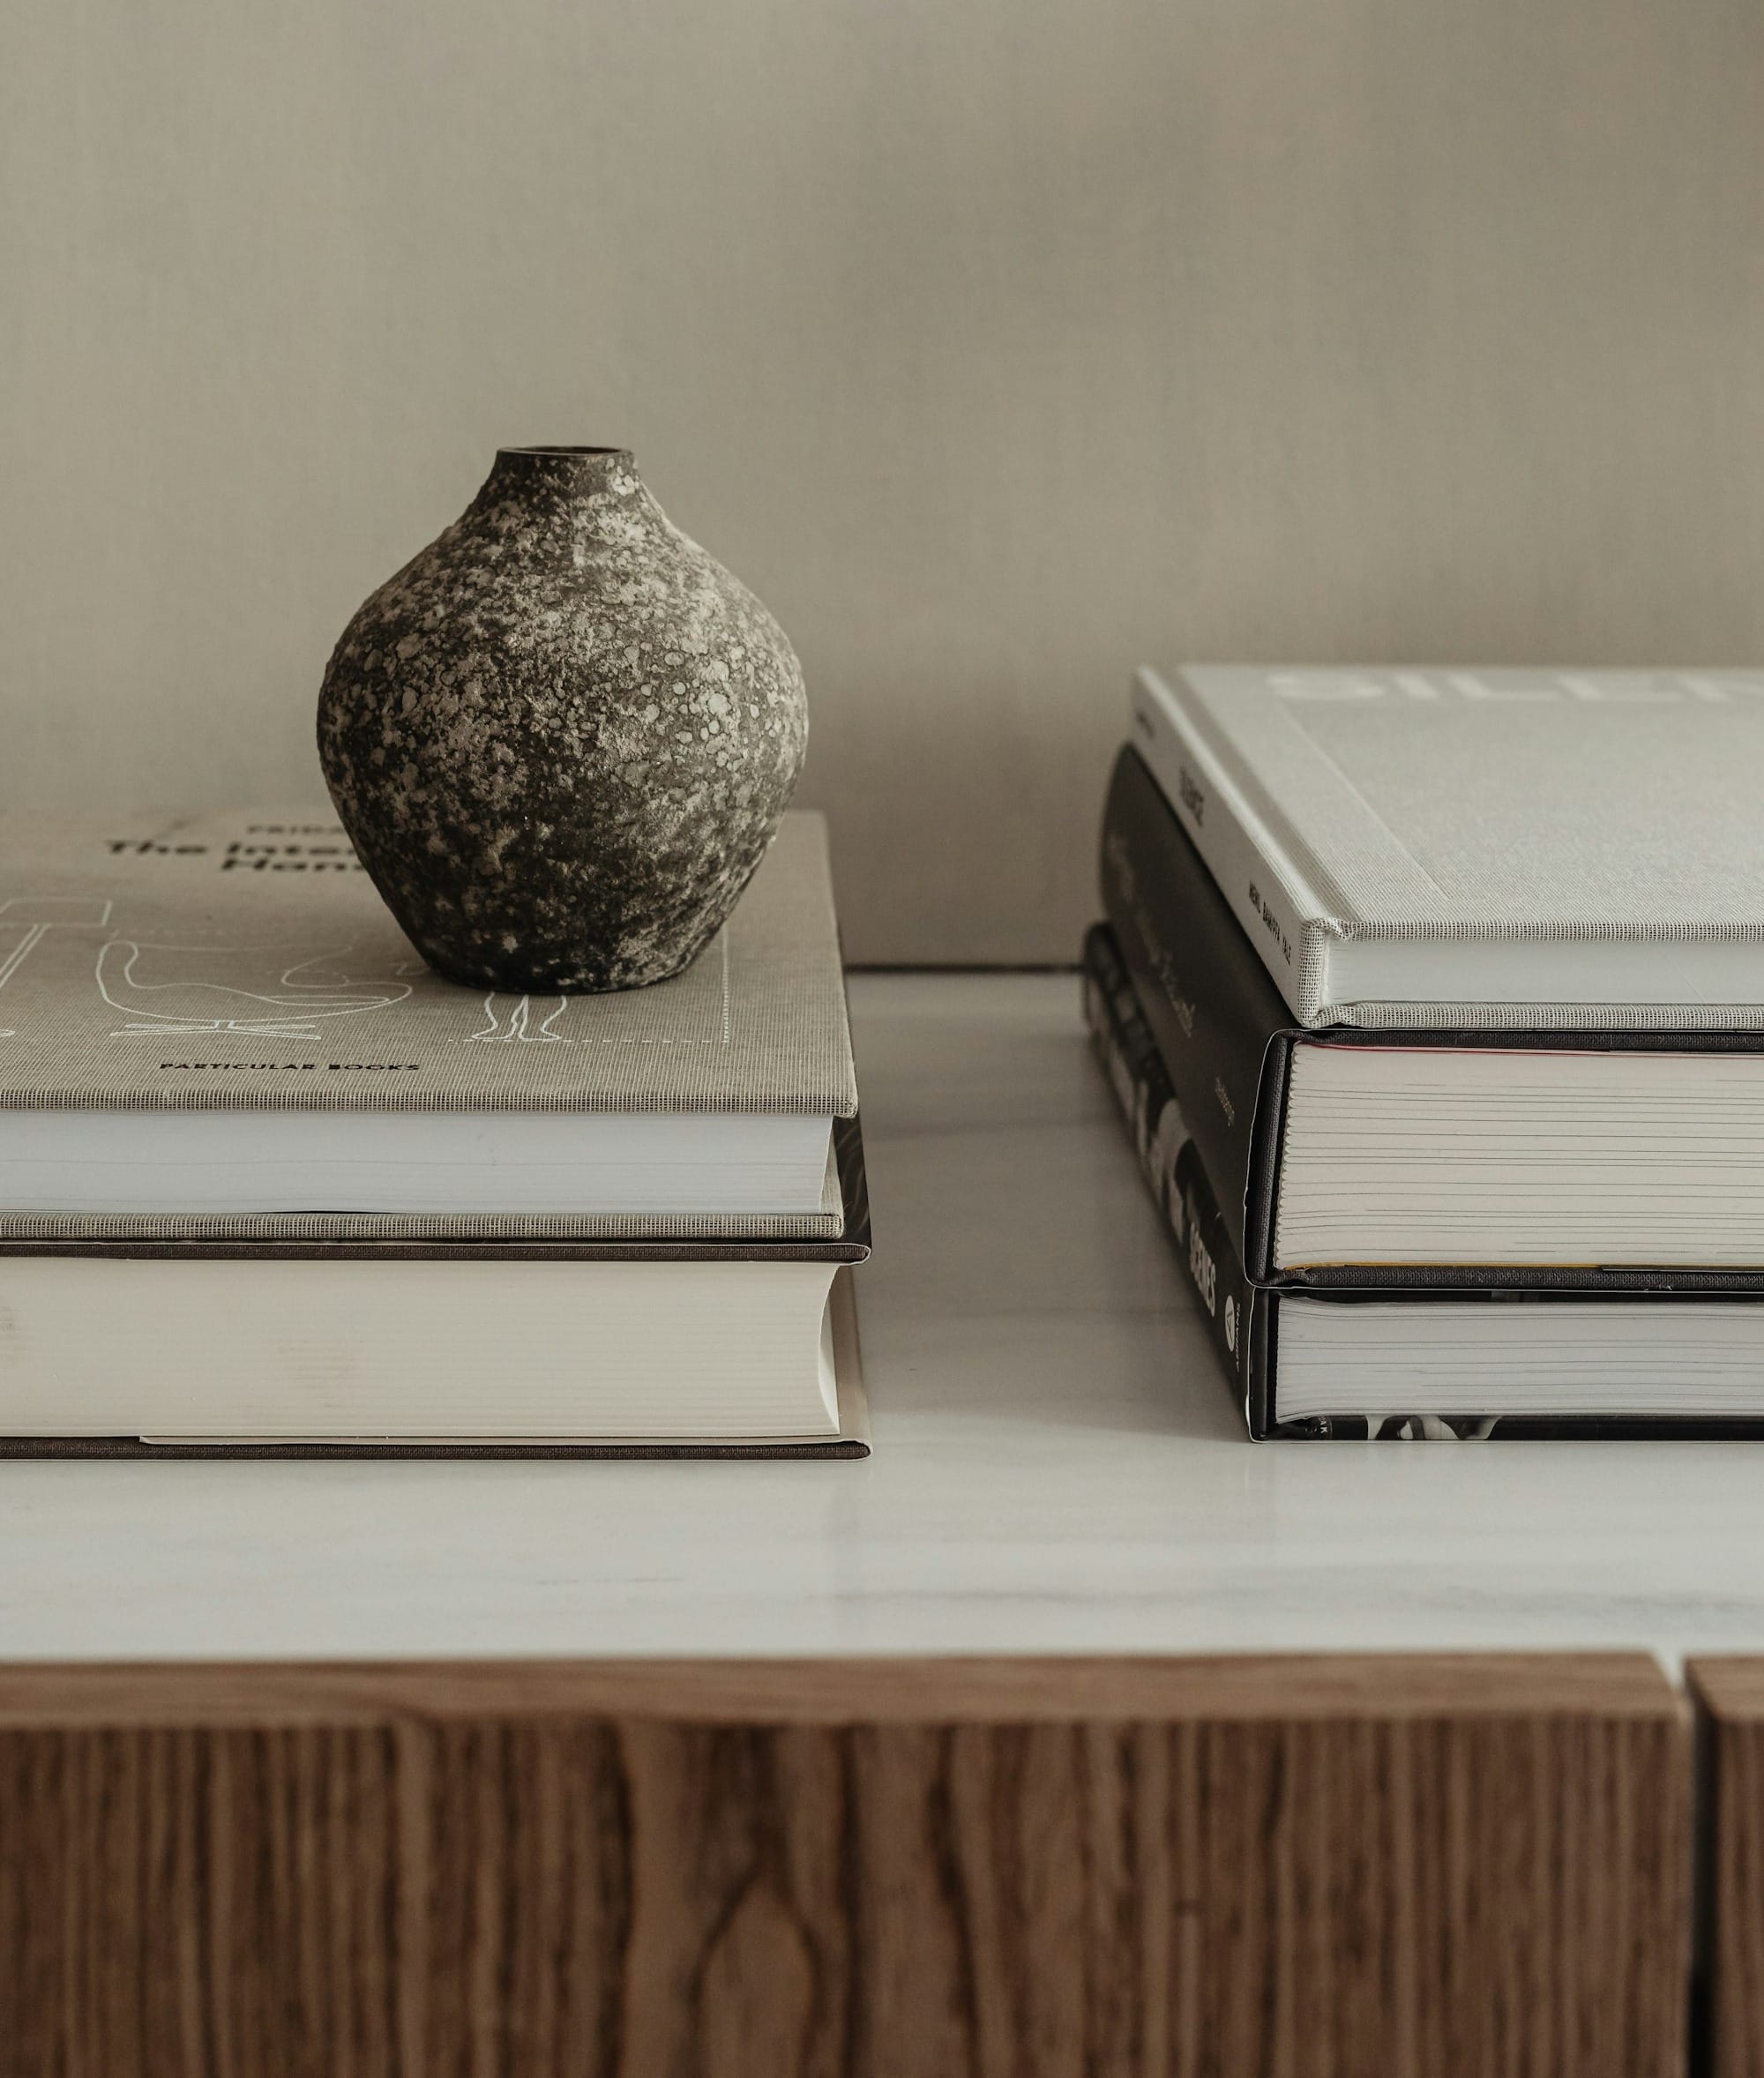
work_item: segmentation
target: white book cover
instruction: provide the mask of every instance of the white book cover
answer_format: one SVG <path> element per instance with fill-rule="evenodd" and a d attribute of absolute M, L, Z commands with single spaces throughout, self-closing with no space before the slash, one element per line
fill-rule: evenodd
<path fill-rule="evenodd" d="M 1191 666 L 1168 676 L 1144 669 L 1134 682 L 1132 736 L 1302 1024 L 1507 1028 L 1764 1029 L 1764 821 L 1757 800 L 1764 759 L 1764 671 Z"/>

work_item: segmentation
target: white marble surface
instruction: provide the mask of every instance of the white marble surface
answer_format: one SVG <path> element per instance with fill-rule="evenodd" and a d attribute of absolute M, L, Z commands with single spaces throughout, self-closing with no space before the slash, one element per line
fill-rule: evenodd
<path fill-rule="evenodd" d="M 0 1465 L 0 1656 L 21 1657 L 1155 1650 L 1515 1646 L 1764 1650 L 1764 1445 L 1259 1445 L 1245 1442 L 1082 1038 L 1071 976 L 871 976 L 853 983 L 878 1249 L 859 1288 L 877 1447 L 867 1464 Z"/>

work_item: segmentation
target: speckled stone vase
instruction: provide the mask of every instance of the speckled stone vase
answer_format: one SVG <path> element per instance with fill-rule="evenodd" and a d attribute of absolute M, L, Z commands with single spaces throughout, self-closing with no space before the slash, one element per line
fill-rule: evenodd
<path fill-rule="evenodd" d="M 691 963 L 726 919 L 771 841 L 796 781 L 805 749 L 808 714 L 800 666 L 782 631 L 754 595 L 666 519 L 626 451 L 587 448 L 504 449 L 463 516 L 363 604 L 343 633 L 325 672 L 318 713 L 320 758 L 338 813 L 379 891 L 424 959 L 447 978 L 487 990 L 552 994 L 626 989 L 662 980 Z"/>

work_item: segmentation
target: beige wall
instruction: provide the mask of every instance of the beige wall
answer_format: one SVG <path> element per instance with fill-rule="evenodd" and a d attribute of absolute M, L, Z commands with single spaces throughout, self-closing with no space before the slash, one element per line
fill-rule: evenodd
<path fill-rule="evenodd" d="M 189 803 L 311 789 L 310 708 L 329 643 L 357 601 L 460 508 L 500 441 L 626 441 L 669 512 L 761 592 L 798 641 L 816 706 L 808 797 L 832 810 L 852 951 L 876 961 L 1068 958 L 1090 907 L 1092 827 L 1131 663 L 1141 655 L 1741 662 L 1764 659 L 1764 11 L 1756 0 L 8 0 L 0 30 L 0 798 Z"/>

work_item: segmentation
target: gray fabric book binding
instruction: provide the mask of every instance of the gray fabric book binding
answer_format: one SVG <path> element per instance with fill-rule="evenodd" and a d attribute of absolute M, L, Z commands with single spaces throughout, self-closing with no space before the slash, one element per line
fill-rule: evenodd
<path fill-rule="evenodd" d="M 1300 1023 L 1418 1028 L 1759 1030 L 1764 1028 L 1764 822 L 1757 814 L 1755 774 L 1764 766 L 1764 671 L 1584 671 L 1446 669 L 1188 667 L 1168 676 L 1145 669 L 1135 684 L 1132 736 Z"/>
<path fill-rule="evenodd" d="M 123 1111 L 736 1113 L 852 1118 L 856 1097 L 823 819 L 791 813 L 727 927 L 686 974 L 641 991 L 571 998 L 485 996 L 443 982 L 424 967 L 396 926 L 328 811 L 234 814 L 180 820 L 9 818 L 0 826 L 0 1110 Z M 832 1162 L 818 1211 L 784 1215 L 401 1215 L 301 1211 L 250 1217 L 147 1213 L 108 1218 L 15 1215 L 0 1222 L 0 1240 L 81 1235 L 199 1241 L 224 1236 L 268 1241 L 372 1239 L 394 1224 L 400 1239 L 584 1237 L 833 1240 L 846 1222 Z"/>

